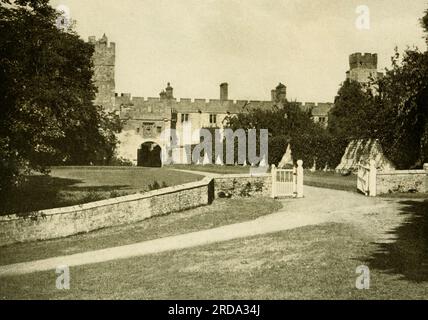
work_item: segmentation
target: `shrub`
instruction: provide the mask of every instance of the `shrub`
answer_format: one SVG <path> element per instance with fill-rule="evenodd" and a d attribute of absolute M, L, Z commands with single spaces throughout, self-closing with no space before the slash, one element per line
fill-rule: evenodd
<path fill-rule="evenodd" d="M 251 194 L 252 190 L 252 186 L 250 182 L 246 182 L 248 183 L 244 186 L 240 192 L 240 196 L 243 197 L 249 197 Z"/>
<path fill-rule="evenodd" d="M 149 190 L 156 190 L 161 188 L 160 184 L 155 180 L 153 183 L 154 184 L 149 184 Z"/>

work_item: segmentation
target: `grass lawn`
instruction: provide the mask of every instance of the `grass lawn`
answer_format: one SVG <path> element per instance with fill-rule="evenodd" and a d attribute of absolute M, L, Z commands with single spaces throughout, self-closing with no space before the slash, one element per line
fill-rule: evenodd
<path fill-rule="evenodd" d="M 333 172 L 326 172 L 320 171 L 312 172 L 308 170 L 305 170 L 304 175 L 304 184 L 310 186 L 340 190 L 348 191 L 353 192 L 358 192 L 356 186 L 357 180 L 357 176 L 353 174 L 346 176 Z M 382 198 L 403 199 L 421 199 L 428 198 L 428 193 L 405 193 L 396 193 L 377 195 Z"/>
<path fill-rule="evenodd" d="M 318 171 L 312 172 L 308 170 L 304 170 L 304 184 L 310 186 L 325 188 L 340 190 L 355 192 L 357 192 L 356 183 L 357 183 L 357 179 L 356 175 L 352 174 L 348 176 L 343 176 L 340 174 L 333 172 L 328 172 Z"/>
<path fill-rule="evenodd" d="M 304 184 L 311 186 L 356 192 L 356 175 L 343 176 L 334 172 L 326 172 L 320 171 L 312 172 L 308 170 L 304 170 Z M 249 173 L 250 167 L 236 166 L 229 166 L 207 165 L 203 166 L 189 165 L 172 165 L 171 168 L 184 170 L 199 171 L 222 174 L 240 174 Z"/>
<path fill-rule="evenodd" d="M 359 230 L 348 224 L 330 223 L 316 226 L 309 226 L 273 234 L 241 239 L 200 247 L 90 265 L 74 267 L 70 269 L 70 290 L 56 290 L 55 285 L 56 277 L 55 270 L 1 279 L 0 286 L 0 297 L 4 299 L 16 298 L 21 299 L 220 299 L 412 299 L 426 299 L 428 290 L 427 281 L 415 281 L 408 278 L 403 272 L 382 268 L 375 260 L 384 261 L 387 253 L 379 252 L 380 246 L 367 236 L 363 236 Z M 370 267 L 370 290 L 359 290 L 354 287 L 357 277 L 356 268 L 364 263 Z"/>
<path fill-rule="evenodd" d="M 250 166 L 244 166 L 246 167 L 241 166 L 229 165 L 222 166 L 218 165 L 183 165 L 175 164 L 167 167 L 183 170 L 199 171 L 212 173 L 225 174 L 241 174 L 250 173 Z"/>
<path fill-rule="evenodd" d="M 165 185 L 171 186 L 198 180 L 204 177 L 200 175 L 160 168 L 122 167 L 54 167 L 49 175 L 33 175 L 28 177 L 28 181 L 19 189 L 11 194 L 3 195 L 0 201 L 0 214 L 22 213 L 44 209 L 73 205 L 140 192 L 148 191 L 155 181 L 161 186 Z"/>
<path fill-rule="evenodd" d="M 60 239 L 14 244 L 8 246 L 0 247 L 0 265 L 34 260 L 57 256 L 70 254 L 128 244 L 174 235 L 218 227 L 224 225 L 251 220 L 278 210 L 282 207 L 281 202 L 268 198 L 244 198 L 239 199 L 217 199 L 211 205 L 162 216 L 154 217 L 137 223 L 103 229 L 84 234 L 81 234 Z"/>

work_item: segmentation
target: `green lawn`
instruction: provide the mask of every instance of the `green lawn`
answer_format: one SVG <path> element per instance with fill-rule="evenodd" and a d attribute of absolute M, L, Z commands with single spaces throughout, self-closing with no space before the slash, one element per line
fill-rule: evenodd
<path fill-rule="evenodd" d="M 340 174 L 333 172 L 328 172 L 318 171 L 312 172 L 308 170 L 304 170 L 304 184 L 310 186 L 325 188 L 340 190 L 355 192 L 357 192 L 357 186 L 356 188 L 357 179 L 356 175 L 352 174 L 348 176 L 343 176 Z"/>
<path fill-rule="evenodd" d="M 304 185 L 326 188 L 356 192 L 356 175 L 343 176 L 334 172 L 326 172 L 320 171 L 312 172 L 308 170 L 304 170 Z M 249 173 L 251 167 L 235 166 L 229 166 L 207 165 L 203 166 L 189 165 L 173 165 L 172 168 L 184 170 L 199 171 L 222 174 L 240 174 Z"/>
<path fill-rule="evenodd" d="M 72 236 L 66 238 L 26 243 L 21 243 L 0 247 L 0 265 L 8 264 L 82 252 L 135 243 L 142 241 L 207 229 L 250 220 L 277 211 L 282 207 L 280 202 L 269 198 L 240 198 L 235 199 L 217 199 L 211 205 L 162 216 L 154 217 L 137 223 L 103 229 L 84 234 Z"/>
<path fill-rule="evenodd" d="M 204 176 L 162 168 L 120 167 L 53 167 L 49 176 L 43 175 L 33 175 L 28 177 L 28 181 L 19 189 L 10 194 L 2 195 L 0 202 L 0 214 L 17 213 L 23 213 L 37 210 L 68 206 L 140 192 L 148 191 L 155 181 L 161 186 L 166 185 L 171 186 L 198 180 Z"/>
<path fill-rule="evenodd" d="M 354 173 L 348 176 L 343 176 L 340 174 L 333 172 L 325 172 L 321 171 L 311 172 L 309 170 L 305 170 L 304 175 L 304 184 L 310 186 L 340 190 L 352 192 L 357 192 L 357 177 Z M 428 198 L 428 193 L 410 193 L 396 193 L 377 195 L 380 197 L 384 198 L 401 199 L 421 199 Z"/>
<path fill-rule="evenodd" d="M 244 166 L 226 165 L 222 166 L 218 165 L 184 165 L 174 164 L 176 165 L 167 166 L 171 168 L 183 170 L 200 171 L 212 173 L 225 174 L 240 174 L 249 173 L 251 167 L 249 166 L 242 167 Z"/>
<path fill-rule="evenodd" d="M 331 223 L 322 225 L 305 227 L 277 233 L 225 242 L 206 246 L 90 265 L 74 267 L 70 269 L 70 290 L 56 290 L 55 285 L 56 275 L 54 270 L 46 272 L 6 278 L 0 282 L 0 296 L 4 299 L 153 299 L 399 299 L 427 299 L 428 286 L 426 280 L 422 282 L 412 281 L 399 272 L 383 269 L 372 258 L 382 261 L 387 253 L 379 253 L 379 257 L 374 258 L 380 247 L 371 238 L 363 236 L 359 230 L 349 225 Z M 370 267 L 370 290 L 358 290 L 355 286 L 357 276 L 356 267 L 365 264 Z"/>

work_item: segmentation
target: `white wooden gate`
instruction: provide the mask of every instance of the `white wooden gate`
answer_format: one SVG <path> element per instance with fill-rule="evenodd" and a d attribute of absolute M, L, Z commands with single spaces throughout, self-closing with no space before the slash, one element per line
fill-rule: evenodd
<path fill-rule="evenodd" d="M 285 169 L 277 168 L 273 164 L 271 168 L 272 182 L 272 198 L 287 197 L 303 197 L 303 170 L 302 163 L 304 163 L 300 160 L 296 163 L 298 163 L 298 168 L 294 167 L 293 169 Z"/>
<path fill-rule="evenodd" d="M 374 160 L 370 160 L 370 165 L 358 164 L 357 183 L 357 189 L 359 190 L 367 196 L 376 196 L 376 179 L 377 171 Z"/>

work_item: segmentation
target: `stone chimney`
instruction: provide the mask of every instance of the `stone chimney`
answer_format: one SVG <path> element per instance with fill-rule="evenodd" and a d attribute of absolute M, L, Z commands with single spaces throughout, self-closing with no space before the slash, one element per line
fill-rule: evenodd
<path fill-rule="evenodd" d="M 223 83 L 221 84 L 220 85 L 220 100 L 223 101 L 229 100 L 228 99 L 228 83 Z"/>
<path fill-rule="evenodd" d="M 173 89 L 168 81 L 167 86 L 165 90 L 167 100 L 168 99 L 172 99 L 174 98 L 173 95 Z"/>
<path fill-rule="evenodd" d="M 276 91 L 277 90 L 273 89 L 271 91 L 271 101 L 274 102 L 276 101 Z"/>
<path fill-rule="evenodd" d="M 279 83 L 275 90 L 276 92 L 276 99 L 281 102 L 286 100 L 286 86 L 281 83 Z"/>

